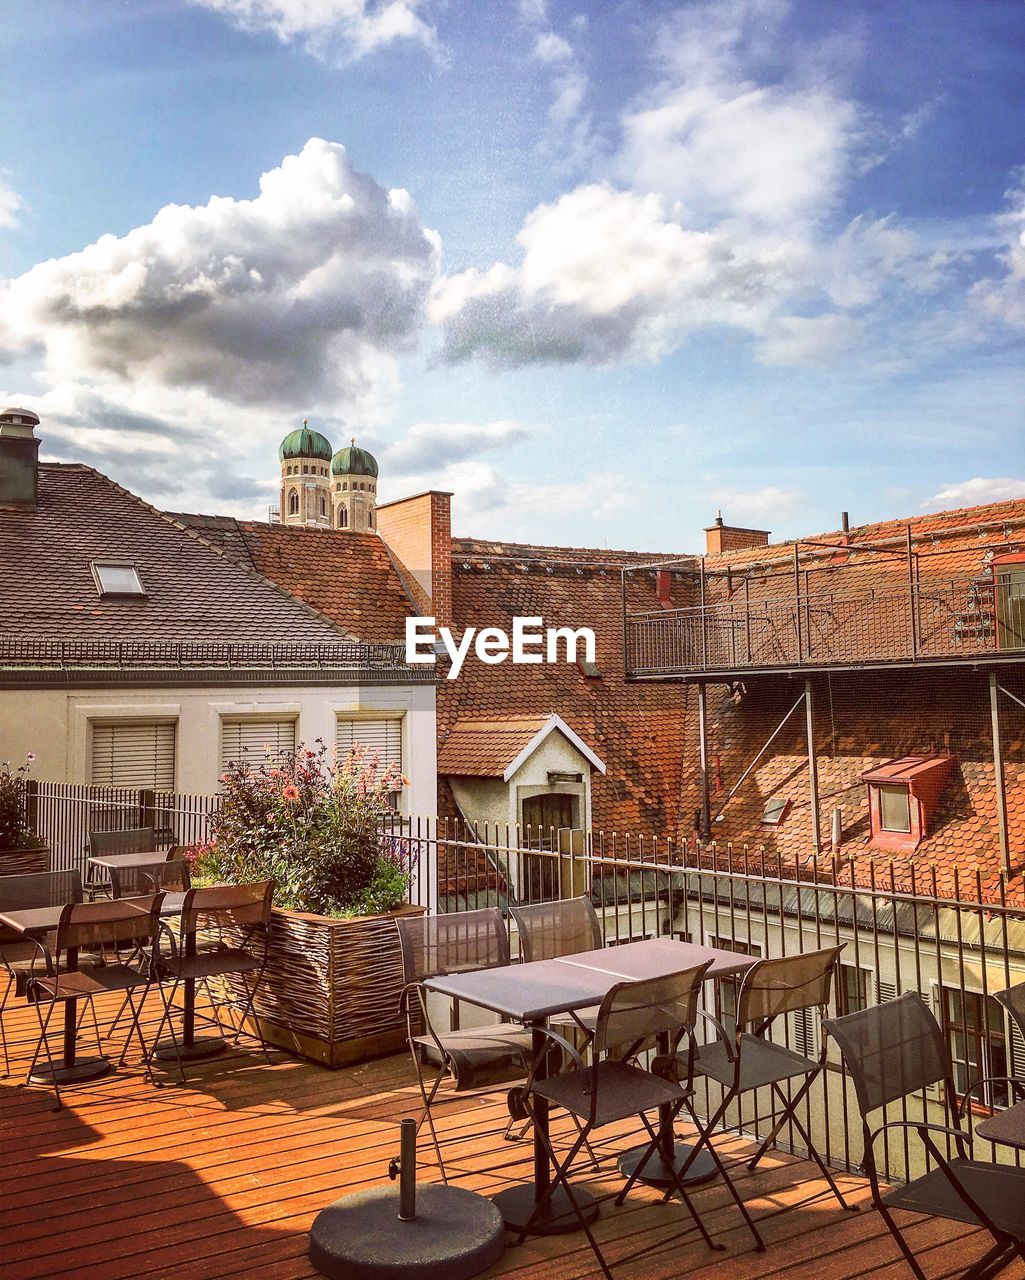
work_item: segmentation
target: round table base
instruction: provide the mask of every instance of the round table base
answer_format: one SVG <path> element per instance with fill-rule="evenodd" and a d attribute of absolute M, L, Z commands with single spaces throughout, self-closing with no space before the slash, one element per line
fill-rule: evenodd
<path fill-rule="evenodd" d="M 191 1043 L 186 1045 L 168 1038 L 159 1041 L 153 1054 L 158 1060 L 165 1061 L 172 1060 L 193 1061 L 211 1058 L 223 1052 L 226 1048 L 224 1040 L 220 1037 L 195 1037 Z"/>
<path fill-rule="evenodd" d="M 91 1080 L 105 1076 L 113 1069 L 108 1059 L 101 1057 L 78 1058 L 73 1066 L 56 1065 L 53 1071 L 46 1065 L 38 1065 L 29 1078 L 32 1084 L 51 1085 L 55 1082 L 62 1085 Z"/>
<path fill-rule="evenodd" d="M 663 1190 L 675 1185 L 666 1165 L 665 1158 L 660 1152 L 651 1155 L 637 1181 Z M 702 1150 L 693 1158 L 682 1184 L 689 1187 L 709 1181 L 717 1175 L 715 1163 L 706 1151 Z M 619 1158 L 618 1167 L 621 1174 L 628 1179 L 638 1166 L 647 1150 L 647 1146 L 638 1146 L 626 1152 Z M 682 1169 L 693 1149 L 690 1145 L 676 1143 L 674 1149 L 674 1166 L 677 1173 Z"/>
<path fill-rule="evenodd" d="M 529 1230 L 531 1235 L 553 1235 L 573 1232 L 581 1229 L 580 1221 L 564 1188 L 559 1186 Z M 506 1226 L 511 1231 L 522 1231 L 530 1221 L 536 1205 L 534 1185 L 525 1183 L 508 1188 L 491 1197 L 500 1211 Z M 586 1221 L 590 1223 L 598 1217 L 600 1207 L 592 1195 L 574 1186 L 574 1195 Z"/>

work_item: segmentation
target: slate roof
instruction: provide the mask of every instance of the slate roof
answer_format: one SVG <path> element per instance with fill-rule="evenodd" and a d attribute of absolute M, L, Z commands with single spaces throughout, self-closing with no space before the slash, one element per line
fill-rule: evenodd
<path fill-rule="evenodd" d="M 482 720 L 459 719 L 449 730 L 438 757 L 438 771 L 448 776 L 502 777 L 507 767 L 541 730 L 547 722 L 547 716 L 528 717 L 498 717 Z"/>
<path fill-rule="evenodd" d="M 0 634 L 2 638 L 84 641 L 295 644 L 338 643 L 352 637 L 255 571 L 224 554 L 192 530 L 172 520 L 91 467 L 80 464 L 40 464 L 38 502 L 34 510 L 0 510 Z M 90 567 L 94 559 L 134 563 L 147 594 L 145 598 L 100 599 Z"/>
<path fill-rule="evenodd" d="M 231 518 L 177 513 L 173 516 L 218 546 L 235 561 L 249 566 L 366 643 L 404 642 L 405 617 L 418 614 L 405 590 L 401 577 L 382 539 L 376 534 L 235 520 Z"/>

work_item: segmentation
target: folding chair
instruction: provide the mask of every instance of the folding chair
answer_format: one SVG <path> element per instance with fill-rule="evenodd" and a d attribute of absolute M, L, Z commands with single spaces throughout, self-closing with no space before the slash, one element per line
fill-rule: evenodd
<path fill-rule="evenodd" d="M 606 1197 L 621 1204 L 659 1148 L 660 1132 L 647 1113 L 668 1107 L 673 1121 L 684 1107 L 701 1134 L 691 1103 L 693 1088 L 689 1072 L 677 1081 L 646 1071 L 630 1061 L 653 1037 L 668 1037 L 670 1060 L 694 1063 L 693 1031 L 704 977 L 710 961 L 675 974 L 618 984 L 609 990 L 599 1008 L 593 1043 L 593 1060 L 590 1066 L 559 1033 L 549 1029 L 544 1033 L 576 1062 L 576 1070 L 533 1081 L 528 1105 L 537 1119 L 531 1102 L 536 1096 L 569 1112 L 579 1123 L 578 1134 L 565 1157 L 560 1160 L 544 1125 L 539 1128 L 554 1170 L 550 1185 L 517 1238 L 521 1243 L 558 1188 L 562 1186 L 607 1280 L 613 1275 L 568 1179 L 571 1166 L 595 1130 L 634 1116 L 639 1117 L 650 1139 L 640 1162 L 622 1189 Z M 666 1195 L 678 1194 L 706 1244 L 716 1250 L 725 1246 L 714 1244 L 680 1176 L 671 1170 L 673 1184 Z M 713 1147 L 708 1147 L 740 1211 L 747 1213 Z M 689 1047 L 683 1060 L 677 1055 L 684 1036 Z M 633 1260 L 648 1250 L 640 1250 L 619 1261 Z M 665 1247 L 666 1240 L 653 1247 Z"/>
<path fill-rule="evenodd" d="M 33 1075 L 41 1049 L 45 1049 L 54 1087 L 57 1111 L 62 1107 L 60 1088 L 48 1038 L 48 1028 L 54 1009 L 72 1001 L 85 1000 L 91 1008 L 96 995 L 124 991 L 132 1017 L 117 1066 L 123 1064 L 134 1030 L 143 1057 L 146 1079 L 152 1082 L 150 1059 L 139 1025 L 141 1009 L 154 977 L 148 953 L 160 929 L 159 911 L 163 895 L 158 893 L 143 897 L 65 904 L 58 924 L 52 953 L 47 946 L 40 945 L 38 961 L 26 984 L 26 998 L 36 1009 L 41 1033 L 25 1080 Z M 78 953 L 88 947 L 131 947 L 133 955 L 141 958 L 139 963 L 122 962 L 77 966 Z M 141 986 L 143 992 L 137 1008 L 132 994 Z M 48 1005 L 45 1019 L 41 1009 Z"/>
<path fill-rule="evenodd" d="M 57 872 L 25 873 L 0 877 L 0 910 L 19 910 L 60 905 L 83 900 L 82 872 L 76 870 Z M 9 1051 L 3 1019 L 12 992 L 16 998 L 24 996 L 34 961 L 39 953 L 37 945 L 18 932 L 0 924 L 0 970 L 6 978 L 0 1005 L 0 1039 L 4 1060 L 4 1078 L 10 1074 Z"/>
<path fill-rule="evenodd" d="M 150 827 L 94 832 L 89 833 L 89 858 L 123 854 L 133 854 L 153 851 L 156 855 L 155 845 L 156 841 L 154 828 Z M 85 893 L 91 897 L 107 892 L 109 881 L 103 869 L 89 863 L 86 870 Z"/>
<path fill-rule="evenodd" d="M 694 1074 L 722 1085 L 724 1097 L 706 1125 L 710 1132 L 718 1128 L 731 1105 L 749 1091 L 767 1088 L 778 1108 L 769 1132 L 746 1165 L 753 1171 L 788 1122 L 793 1125 L 842 1208 L 850 1209 L 796 1112 L 827 1063 L 825 1041 L 816 1060 L 766 1038 L 777 1017 L 809 1009 L 817 1010 L 821 1019 L 825 1014 L 841 945 L 799 955 L 758 961 L 744 974 L 738 995 L 736 1025 L 732 1035 L 714 1018 L 704 1015 L 715 1027 L 719 1038 L 698 1048 L 694 1064 Z M 789 1098 L 783 1087 L 794 1084 L 798 1086 Z"/>
<path fill-rule="evenodd" d="M 256 1031 L 246 1032 L 246 1020 L 253 1012 L 255 999 L 267 966 L 274 880 L 247 884 L 188 888 L 183 902 L 177 935 L 165 925 L 154 953 L 154 971 L 161 982 L 173 985 L 157 1035 L 158 1041 L 165 1024 L 171 1025 L 171 1006 L 182 982 L 204 983 L 214 1009 L 214 1019 L 220 1027 L 220 1008 L 227 1002 L 235 1009 L 234 1001 L 217 1001 L 210 992 L 209 981 L 212 977 L 237 978 L 244 992 L 233 1043 L 237 1044 L 243 1032 L 256 1040 L 270 1065 L 268 1048 L 257 1017 L 251 1019 Z M 181 1054 L 177 1058 L 181 1083 L 186 1080 Z M 163 940 L 169 945 L 169 955 L 164 955 Z"/>
<path fill-rule="evenodd" d="M 917 1279 L 925 1280 L 925 1274 L 891 1213 L 894 1209 L 984 1226 L 994 1240 L 993 1248 L 961 1274 L 963 1279 L 994 1275 L 1016 1257 L 1025 1260 L 1025 1169 L 972 1159 L 972 1135 L 961 1127 L 961 1110 L 957 1105 L 950 1053 L 935 1017 L 917 992 L 909 992 L 891 1001 L 824 1022 L 824 1031 L 836 1040 L 853 1083 L 863 1127 L 864 1153 L 862 1163 L 870 1181 L 872 1200 Z M 882 1192 L 875 1154 L 877 1139 L 894 1129 L 916 1131 L 936 1167 L 892 1191 Z M 908 1098 L 937 1083 L 942 1086 L 947 1123 L 938 1124 L 922 1119 L 885 1119 L 888 1104 Z M 882 1107 L 883 1121 L 872 1129 L 868 1116 Z M 949 1156 L 951 1143 L 958 1150 L 955 1159 Z M 946 1154 L 936 1143 L 941 1138 Z"/>
<path fill-rule="evenodd" d="M 189 867 L 184 859 L 169 861 L 162 858 L 149 863 L 130 866 L 111 866 L 110 871 L 111 894 L 114 899 L 160 890 L 167 892 L 186 892 L 191 886 Z"/>
<path fill-rule="evenodd" d="M 407 1039 L 416 1072 L 424 1109 L 417 1125 L 417 1135 L 427 1122 L 443 1181 L 448 1180 L 431 1108 L 443 1080 L 451 1078 L 456 1093 L 483 1091 L 501 1082 L 529 1075 L 532 1056 L 532 1033 L 505 1023 L 460 1030 L 458 1003 L 451 1003 L 448 1031 L 437 1031 L 430 1016 L 423 983 L 427 978 L 508 965 L 510 961 L 508 934 L 499 908 L 486 908 L 473 911 L 396 919 L 405 980 L 400 1004 L 407 1021 Z M 428 1089 L 423 1068 L 432 1067 L 436 1075 Z M 416 1014 L 422 1022 L 423 1034 L 416 1028 Z"/>

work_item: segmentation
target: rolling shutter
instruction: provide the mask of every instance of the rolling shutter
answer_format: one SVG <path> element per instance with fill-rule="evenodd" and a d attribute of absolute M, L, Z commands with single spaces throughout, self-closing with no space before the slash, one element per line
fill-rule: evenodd
<path fill-rule="evenodd" d="M 296 750 L 296 724 L 295 719 L 267 720 L 224 719 L 221 725 L 221 755 L 220 772 L 222 776 L 232 764 L 247 763 L 256 769 L 269 760 L 275 760 Z"/>
<path fill-rule="evenodd" d="M 175 780 L 176 723 L 172 722 L 151 723 L 135 721 L 93 725 L 92 736 L 90 780 L 94 785 L 151 788 L 161 791 L 173 791 Z"/>
<path fill-rule="evenodd" d="M 376 751 L 380 759 L 380 767 L 382 771 L 392 762 L 402 769 L 402 722 L 400 718 L 364 719 L 351 719 L 339 718 L 337 722 L 336 740 L 337 756 L 340 763 L 352 747 L 359 742 L 372 752 Z"/>
<path fill-rule="evenodd" d="M 792 1027 L 790 1046 L 793 1050 L 805 1057 L 818 1060 L 819 1052 L 817 1010 L 807 1008 L 791 1012 Z"/>

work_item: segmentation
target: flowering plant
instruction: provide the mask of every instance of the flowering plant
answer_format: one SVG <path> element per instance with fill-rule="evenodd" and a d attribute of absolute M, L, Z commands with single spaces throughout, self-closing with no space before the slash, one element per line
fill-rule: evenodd
<path fill-rule="evenodd" d="M 212 820 L 212 842 L 192 853 L 197 875 L 234 883 L 274 878 L 276 904 L 297 910 L 337 916 L 380 914 L 401 905 L 409 886 L 414 865 L 408 841 L 382 833 L 382 820 L 394 814 L 389 800 L 405 781 L 394 764 L 382 769 L 377 755 L 358 743 L 339 761 L 331 761 L 322 742 L 315 751 L 302 746 L 276 760 L 256 767 L 245 761 L 231 766 L 222 778 L 223 798 L 219 813 Z"/>
<path fill-rule="evenodd" d="M 38 846 L 44 843 L 29 826 L 26 802 L 26 786 L 31 764 L 35 759 L 35 753 L 29 752 L 25 763 L 14 768 L 9 762 L 0 762 L 0 849 L 12 849 Z"/>

